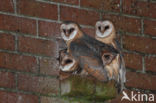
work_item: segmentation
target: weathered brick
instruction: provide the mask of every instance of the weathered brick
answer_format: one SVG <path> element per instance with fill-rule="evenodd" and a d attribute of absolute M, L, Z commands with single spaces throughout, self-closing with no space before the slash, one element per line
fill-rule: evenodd
<path fill-rule="evenodd" d="M 57 20 L 57 16 L 58 14 L 57 10 L 57 6 L 52 4 L 44 3 L 33 0 L 17 0 L 17 11 L 19 14 L 23 14 L 25 15 L 38 17 L 50 19 L 54 19 Z"/>
<path fill-rule="evenodd" d="M 59 82 L 58 80 L 54 78 L 42 77 L 35 76 L 25 75 L 20 74 L 18 77 L 18 88 L 21 90 L 27 91 L 31 91 L 39 93 L 51 95 L 52 94 L 58 94 Z"/>
<path fill-rule="evenodd" d="M 0 86 L 3 87 L 11 88 L 15 88 L 16 85 L 15 76 L 13 73 L 0 71 Z"/>
<path fill-rule="evenodd" d="M 68 101 L 60 98 L 56 98 L 50 97 L 52 98 L 48 97 L 41 97 L 41 103 L 71 103 Z"/>
<path fill-rule="evenodd" d="M 92 36 L 90 37 L 95 37 L 95 29 L 89 28 L 82 28 L 82 29 L 86 34 Z"/>
<path fill-rule="evenodd" d="M 134 69 L 136 69 L 139 70 L 137 69 L 141 70 L 142 68 L 142 57 L 140 55 L 136 54 L 128 53 L 124 53 L 124 58 L 126 66 L 126 67 Z"/>
<path fill-rule="evenodd" d="M 0 14 L 0 29 L 3 30 L 18 32 L 27 34 L 31 34 L 36 35 L 36 21 L 29 19 L 27 19 L 19 17 L 4 15 Z"/>
<path fill-rule="evenodd" d="M 91 25 L 95 25 L 95 23 L 98 19 L 99 21 L 99 13 L 98 13 L 94 11 L 90 11 L 74 8 L 62 6 L 60 8 L 60 12 L 61 20 L 66 21 L 74 21 L 80 24 Z"/>
<path fill-rule="evenodd" d="M 0 33 L 0 49 L 13 50 L 15 50 L 15 37 L 11 35 L 2 33 Z"/>
<path fill-rule="evenodd" d="M 156 52 L 155 43 L 156 45 L 156 40 L 149 38 L 144 37 L 130 36 L 126 35 L 128 36 L 123 36 L 123 44 L 124 48 L 129 50 L 136 51 L 144 53 L 148 53 L 155 54 Z"/>
<path fill-rule="evenodd" d="M 97 1 L 93 0 L 81 0 L 80 4 L 82 7 L 86 7 L 99 9 L 103 9 L 104 8 L 103 5 L 104 5 L 103 2 L 105 1 L 101 0 L 95 0 Z"/>
<path fill-rule="evenodd" d="M 156 36 L 156 21 L 148 20 L 144 20 L 144 33 L 147 34 L 151 35 L 152 36 Z"/>
<path fill-rule="evenodd" d="M 24 52 L 32 53 L 35 54 L 40 55 L 51 56 L 55 56 L 56 54 L 56 45 L 53 41 L 47 40 L 38 39 L 26 37 L 19 37 L 19 51 Z"/>
<path fill-rule="evenodd" d="M 38 103 L 38 97 L 33 95 L 27 95 L 20 93 L 14 93 L 10 92 L 0 91 L 0 103 Z"/>
<path fill-rule="evenodd" d="M 103 17 L 104 20 L 109 20 L 113 22 L 115 26 L 115 27 L 117 30 L 121 30 L 129 32 L 140 33 L 141 31 L 141 23 L 140 19 L 132 18 L 123 16 L 115 15 L 108 14 L 104 14 Z"/>
<path fill-rule="evenodd" d="M 156 72 L 156 66 L 155 68 L 156 61 L 156 57 L 145 57 L 145 63 L 146 71 L 149 71 Z"/>
<path fill-rule="evenodd" d="M 30 56 L 24 56 L 15 54 L 11 54 L 5 53 L 0 52 L 0 62 L 1 60 L 0 64 L 0 68 L 5 68 L 15 70 L 29 72 L 37 72 L 37 63 L 35 58 Z"/>
<path fill-rule="evenodd" d="M 55 59 L 49 59 L 44 58 L 40 59 L 40 73 L 42 74 L 51 75 L 55 75 L 55 76 L 59 74 L 59 70 L 58 65 L 59 65 L 57 60 Z"/>
<path fill-rule="evenodd" d="M 39 34 L 40 36 L 49 37 L 60 37 L 60 24 L 56 23 L 49 22 L 39 21 Z"/>
<path fill-rule="evenodd" d="M 0 0 L 0 11 L 10 12 L 14 12 L 14 8 L 12 7 L 14 7 L 13 0 Z"/>
<path fill-rule="evenodd" d="M 139 73 L 131 72 L 127 72 L 127 76 L 126 74 L 127 79 L 126 86 L 130 87 L 139 88 L 143 89 L 156 90 L 156 84 L 155 79 L 156 81 L 156 76 L 152 75 L 143 74 Z"/>
<path fill-rule="evenodd" d="M 156 18 L 156 12 L 155 14 L 156 8 L 156 3 L 149 2 L 136 0 L 123 0 L 123 7 L 122 8 L 124 13 L 132 14 L 135 15 L 149 17 Z"/>
<path fill-rule="evenodd" d="M 79 0 L 47 0 L 50 1 L 62 3 L 70 4 L 75 5 L 79 5 Z"/>
<path fill-rule="evenodd" d="M 99 9 L 107 11 L 111 11 L 118 12 L 120 11 L 120 0 L 81 0 L 80 4 L 81 2 L 81 6 L 86 7 Z"/>

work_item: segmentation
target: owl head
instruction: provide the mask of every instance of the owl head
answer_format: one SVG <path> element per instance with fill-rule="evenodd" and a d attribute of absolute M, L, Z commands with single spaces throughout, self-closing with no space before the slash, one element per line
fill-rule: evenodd
<path fill-rule="evenodd" d="M 107 20 L 103 21 L 97 21 L 95 26 L 96 32 L 96 37 L 103 38 L 107 37 L 114 33 L 115 31 L 115 29 L 113 23 L 110 21 Z"/>
<path fill-rule="evenodd" d="M 60 28 L 62 38 L 66 41 L 68 41 L 74 39 L 80 30 L 80 27 L 77 23 L 69 21 L 67 21 L 63 23 L 62 24 Z"/>
<path fill-rule="evenodd" d="M 61 50 L 59 54 L 59 66 L 60 64 L 59 68 L 61 71 L 66 72 L 72 72 L 77 70 L 78 69 L 78 65 L 75 59 L 69 54 L 68 54 L 66 50 Z"/>

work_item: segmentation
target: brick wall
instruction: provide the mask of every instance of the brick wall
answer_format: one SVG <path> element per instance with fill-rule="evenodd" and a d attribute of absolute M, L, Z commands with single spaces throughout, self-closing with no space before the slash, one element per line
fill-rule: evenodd
<path fill-rule="evenodd" d="M 68 99 L 66 100 L 62 99 L 60 96 L 59 82 L 57 78 L 58 74 L 58 63 L 56 59 L 58 56 L 58 51 L 60 46 L 57 38 L 60 38 L 59 28 L 61 21 L 68 20 L 72 20 L 78 22 L 82 26 L 84 31 L 89 33 L 89 35 L 94 36 L 94 26 L 96 21 L 102 19 L 109 19 L 114 23 L 117 30 L 121 37 L 121 41 L 123 49 L 125 54 L 125 58 L 127 70 L 127 80 L 126 87 L 131 90 L 138 90 L 144 92 L 149 92 L 156 93 L 156 66 L 155 68 L 156 62 L 156 2 L 151 0 L 0 0 L 0 103 L 69 103 Z M 120 98 L 116 99 L 120 101 Z"/>

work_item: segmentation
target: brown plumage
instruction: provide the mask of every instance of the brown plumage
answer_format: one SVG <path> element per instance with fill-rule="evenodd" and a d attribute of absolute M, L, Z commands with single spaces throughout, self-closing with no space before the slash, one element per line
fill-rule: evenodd
<path fill-rule="evenodd" d="M 61 25 L 61 33 L 62 37 L 66 42 L 68 48 L 67 51 L 74 59 L 76 61 L 79 63 L 80 68 L 83 68 L 88 74 L 93 76 L 97 79 L 103 81 L 107 81 L 108 79 L 108 74 L 106 70 L 104 68 L 105 65 L 110 63 L 115 57 L 118 53 L 118 51 L 111 46 L 98 41 L 82 32 L 81 29 L 78 24 L 71 22 L 66 22 Z M 106 53 L 109 54 L 109 58 L 105 58 L 105 55 Z M 68 31 L 70 32 L 67 32 Z M 67 34 L 68 33 L 70 34 Z"/>
<path fill-rule="evenodd" d="M 78 68 L 78 62 L 74 60 L 74 59 L 69 53 L 68 54 L 66 49 L 65 48 L 63 51 L 62 49 L 59 53 L 59 69 L 64 72 L 72 72 L 77 70 Z"/>
<path fill-rule="evenodd" d="M 118 56 L 114 57 L 116 58 L 112 60 L 111 63 L 106 65 L 105 67 L 108 72 L 109 76 L 110 79 L 114 79 L 115 80 L 119 83 L 121 84 L 121 89 L 123 89 L 124 83 L 125 81 L 126 83 L 126 79 L 125 75 L 126 71 L 123 57 L 121 51 L 120 46 L 117 40 L 117 37 L 114 25 L 113 24 L 113 23 L 107 20 L 105 21 L 99 21 L 97 22 L 95 27 L 96 29 L 96 33 L 95 38 L 100 41 L 107 44 L 111 45 L 115 48 L 121 53 L 116 55 Z"/>

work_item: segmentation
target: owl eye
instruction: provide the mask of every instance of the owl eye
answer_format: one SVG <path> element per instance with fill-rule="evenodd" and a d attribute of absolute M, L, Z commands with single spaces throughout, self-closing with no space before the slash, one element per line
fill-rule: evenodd
<path fill-rule="evenodd" d="M 108 60 L 110 59 L 110 55 L 104 55 L 105 59 Z"/>
<path fill-rule="evenodd" d="M 98 28 L 101 32 L 101 26 L 100 26 Z"/>
<path fill-rule="evenodd" d="M 103 53 L 102 59 L 104 64 L 108 64 L 111 63 L 111 62 L 114 58 L 115 56 L 109 53 L 105 53 L 104 55 Z"/>
<path fill-rule="evenodd" d="M 109 29 L 109 26 L 105 26 L 105 30 Z"/>
<path fill-rule="evenodd" d="M 65 64 L 68 64 L 74 62 L 70 59 L 67 59 L 65 62 Z"/>
<path fill-rule="evenodd" d="M 66 33 L 66 30 L 64 29 L 63 28 L 63 32 Z"/>
<path fill-rule="evenodd" d="M 73 28 L 69 29 L 69 34 L 73 32 L 73 31 L 76 29 Z"/>

